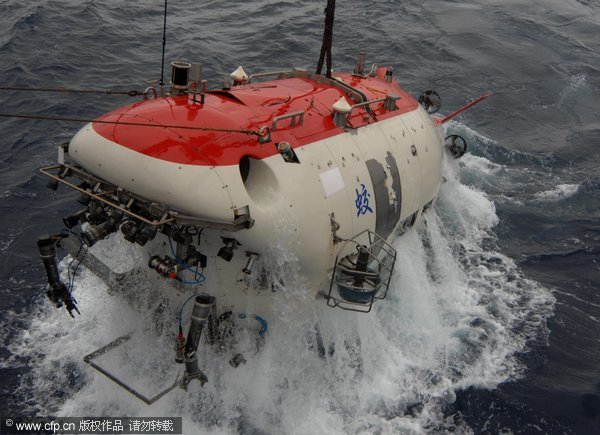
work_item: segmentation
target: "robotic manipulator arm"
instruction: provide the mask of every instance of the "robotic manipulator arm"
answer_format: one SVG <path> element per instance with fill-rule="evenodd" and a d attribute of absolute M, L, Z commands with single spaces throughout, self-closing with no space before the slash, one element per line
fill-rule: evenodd
<path fill-rule="evenodd" d="M 55 248 L 62 238 L 66 237 L 66 235 L 61 234 L 52 236 L 46 235 L 39 238 L 37 242 L 38 248 L 47 274 L 48 282 L 46 294 L 53 304 L 58 308 L 64 305 L 71 317 L 74 317 L 73 311 L 80 313 L 76 305 L 76 301 L 72 296 L 68 288 L 61 282 L 57 264 L 56 252 Z"/>

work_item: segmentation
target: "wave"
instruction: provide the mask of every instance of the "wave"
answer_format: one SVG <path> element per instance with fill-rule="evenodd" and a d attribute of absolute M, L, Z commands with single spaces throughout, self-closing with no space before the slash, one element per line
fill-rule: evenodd
<path fill-rule="evenodd" d="M 576 194 L 581 186 L 578 184 L 560 184 L 553 189 L 541 192 L 536 193 L 534 196 L 535 199 L 541 201 L 558 201 L 567 198 L 571 197 Z"/>

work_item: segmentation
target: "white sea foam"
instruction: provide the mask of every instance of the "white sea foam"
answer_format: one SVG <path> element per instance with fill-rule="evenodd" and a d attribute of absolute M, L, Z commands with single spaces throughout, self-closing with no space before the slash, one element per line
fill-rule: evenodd
<path fill-rule="evenodd" d="M 4 252 L 11 247 L 13 243 L 19 235 L 19 232 L 13 229 L 9 229 L 7 234 L 5 235 L 3 239 L 0 239 L 0 252 Z"/>
<path fill-rule="evenodd" d="M 483 175 L 494 175 L 499 173 L 506 168 L 505 166 L 492 162 L 488 159 L 484 157 L 476 156 L 472 154 L 466 154 L 461 159 L 463 163 L 471 169 L 479 172 Z"/>
<path fill-rule="evenodd" d="M 565 77 L 566 82 L 566 86 L 560 94 L 560 98 L 558 102 L 558 107 L 562 106 L 565 100 L 575 94 L 581 90 L 589 87 L 589 83 L 585 74 L 571 74 Z"/>
<path fill-rule="evenodd" d="M 83 314 L 74 322 L 44 302 L 34 315 L 28 328 L 9 346 L 12 353 L 30 359 L 31 371 L 24 377 L 20 392 L 33 399 L 40 413 L 66 415 L 183 416 L 185 433 L 236 433 L 240 431 L 268 433 L 424 433 L 450 430 L 469 431 L 469 427 L 455 428 L 443 409 L 455 400 L 456 390 L 472 386 L 489 388 L 520 375 L 523 369 L 516 355 L 526 349 L 529 340 L 547 335 L 545 320 L 552 312 L 553 299 L 548 291 L 522 275 L 512 260 L 488 247 L 493 237 L 492 228 L 498 221 L 493 203 L 481 192 L 458 181 L 460 168 L 456 161 L 448 161 L 439 200 L 420 230 L 412 230 L 394 242 L 399 256 L 388 300 L 378 303 L 369 315 L 346 312 L 325 307 L 324 302 L 298 296 L 293 282 L 272 295 L 286 305 L 297 304 L 272 320 L 269 334 L 256 355 L 256 332 L 251 324 L 242 334 L 237 347 L 244 349 L 247 363 L 234 370 L 227 362 L 231 355 L 220 355 L 203 347 L 201 361 L 210 381 L 202 388 L 193 382 L 187 392 L 177 389 L 149 407 L 85 365 L 82 356 L 133 329 L 155 338 L 131 340 L 127 346 L 136 355 L 130 368 L 163 380 L 175 378 L 179 367 L 171 363 L 172 338 L 176 324 L 171 309 L 161 310 L 161 297 L 144 289 L 134 289 L 136 308 L 120 295 L 109 296 L 105 285 L 90 272 L 83 271 L 76 282 L 75 293 Z M 322 359 L 315 350 L 315 323 L 321 331 L 327 355 Z M 157 358 L 164 359 L 163 364 L 154 365 Z M 293 260 L 293 256 L 273 256 Z"/>
<path fill-rule="evenodd" d="M 552 189 L 547 191 L 535 193 L 534 198 L 540 201 L 556 201 L 568 198 L 576 194 L 580 187 L 580 184 L 561 184 Z"/>

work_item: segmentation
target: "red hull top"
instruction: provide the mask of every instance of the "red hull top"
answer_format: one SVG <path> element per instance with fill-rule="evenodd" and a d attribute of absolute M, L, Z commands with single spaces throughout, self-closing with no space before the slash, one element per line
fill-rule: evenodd
<path fill-rule="evenodd" d="M 235 165 L 245 156 L 261 159 L 275 155 L 277 151 L 275 144 L 281 141 L 288 141 L 293 148 L 342 133 L 343 129 L 334 125 L 332 105 L 344 96 L 350 105 L 357 104 L 346 96 L 343 88 L 326 82 L 321 83 L 308 77 L 296 77 L 265 82 L 252 83 L 225 90 L 208 92 L 205 96 L 205 104 L 194 103 L 187 95 L 146 100 L 123 107 L 97 119 L 105 121 L 238 130 L 258 130 L 263 127 L 271 128 L 273 118 L 295 112 L 304 112 L 302 126 L 297 122 L 293 127 L 291 117 L 278 122 L 276 130 L 271 132 L 271 142 L 259 144 L 257 136 L 238 132 L 220 132 L 167 127 L 163 128 L 126 125 L 93 123 L 94 130 L 107 139 L 145 155 L 175 163 L 209 166 Z M 402 90 L 395 81 L 389 83 L 382 80 L 386 68 L 379 68 L 376 77 L 361 77 L 343 73 L 335 76 L 363 94 L 369 100 L 384 98 L 391 93 L 400 97 L 396 102 L 397 110 L 389 112 L 381 103 L 375 103 L 370 106 L 375 117 L 368 116 L 364 107 L 354 109 L 348 121 L 349 127 L 357 127 L 415 110 L 419 104 L 414 98 Z"/>

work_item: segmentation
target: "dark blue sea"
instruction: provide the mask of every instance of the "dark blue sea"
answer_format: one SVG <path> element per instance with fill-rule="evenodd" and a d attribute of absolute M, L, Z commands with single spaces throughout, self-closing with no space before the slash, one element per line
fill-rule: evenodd
<path fill-rule="evenodd" d="M 442 96 L 442 113 L 446 114 L 490 90 L 494 96 L 455 119 L 447 129 L 466 138 L 470 152 L 459 161 L 447 160 L 439 201 L 422 228 L 412 230 L 395 242 L 399 260 L 390 295 L 368 316 L 331 318 L 320 326 L 334 337 L 353 327 L 364 343 L 353 358 L 341 351 L 325 362 L 312 354 L 293 332 L 281 337 L 273 330 L 270 344 L 237 372 L 227 368 L 203 389 L 175 391 L 149 408 L 83 364 L 82 356 L 126 331 L 130 319 L 150 312 L 117 295 L 109 295 L 104 285 L 88 271 L 80 269 L 73 288 L 83 314 L 73 321 L 64 310 L 55 310 L 44 296 L 45 275 L 35 243 L 40 234 L 59 232 L 63 217 L 76 209 L 72 192 L 48 190 L 37 168 L 55 162 L 57 145 L 67 141 L 82 125 L 38 120 L 0 119 L 0 415 L 6 417 L 44 415 L 75 416 L 183 416 L 184 433 L 313 434 L 374 433 L 600 434 L 600 2 L 596 0 L 403 0 L 338 0 L 333 45 L 334 72 L 352 70 L 357 52 L 366 52 L 367 64 L 392 65 L 397 81 L 413 95 L 432 88 Z M 1 0 L 0 5 L 0 86 L 141 90 L 160 77 L 163 0 Z M 210 86 L 217 86 L 240 64 L 250 73 L 295 67 L 316 68 L 322 34 L 325 0 L 260 0 L 200 1 L 180 0 L 169 5 L 166 59 L 201 62 Z M 5 91 L 0 92 L 0 112 L 91 118 L 132 101 L 131 97 Z M 302 330 L 304 322 L 291 316 L 290 323 Z M 169 376 L 159 365 L 151 376 Z M 68 258 L 60 266 L 66 274 Z"/>

